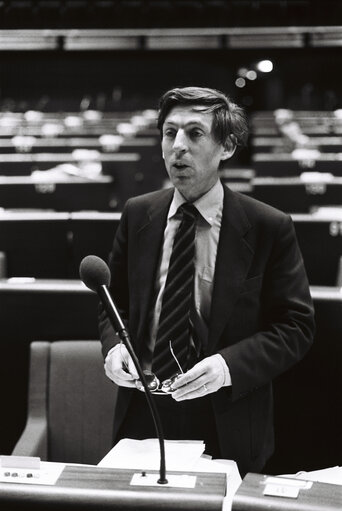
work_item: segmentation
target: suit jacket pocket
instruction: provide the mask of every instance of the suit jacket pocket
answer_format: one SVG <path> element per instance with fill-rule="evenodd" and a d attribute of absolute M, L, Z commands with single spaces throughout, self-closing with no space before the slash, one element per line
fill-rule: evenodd
<path fill-rule="evenodd" d="M 263 280 L 263 274 L 261 274 L 245 280 L 242 285 L 241 289 L 241 293 L 245 293 L 253 291 L 261 288 Z"/>

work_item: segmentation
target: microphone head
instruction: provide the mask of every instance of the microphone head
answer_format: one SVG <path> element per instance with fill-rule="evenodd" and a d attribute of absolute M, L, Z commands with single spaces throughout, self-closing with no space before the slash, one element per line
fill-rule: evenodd
<path fill-rule="evenodd" d="M 81 261 L 79 269 L 80 278 L 88 288 L 95 292 L 97 292 L 102 285 L 109 286 L 111 276 L 110 271 L 106 263 L 102 259 L 97 256 L 93 255 L 88 255 Z"/>

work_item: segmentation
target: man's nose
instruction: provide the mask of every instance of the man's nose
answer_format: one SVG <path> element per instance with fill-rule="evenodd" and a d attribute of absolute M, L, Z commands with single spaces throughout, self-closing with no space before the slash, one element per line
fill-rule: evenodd
<path fill-rule="evenodd" d="M 186 136 L 183 130 L 179 130 L 176 135 L 174 140 L 173 147 L 174 151 L 178 153 L 181 153 L 186 151 L 187 149 L 187 141 Z"/>

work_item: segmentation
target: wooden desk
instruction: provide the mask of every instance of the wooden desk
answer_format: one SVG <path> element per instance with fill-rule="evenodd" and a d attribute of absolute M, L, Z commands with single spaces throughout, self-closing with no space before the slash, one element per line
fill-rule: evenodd
<path fill-rule="evenodd" d="M 38 279 L 79 279 L 79 265 L 83 257 L 90 254 L 95 254 L 107 261 L 120 218 L 122 213 L 90 211 L 76 212 L 26 211 L 13 211 L 9 210 L 0 213 L 0 251 L 4 253 L 6 261 L 1 269 L 1 277 L 32 277 Z"/>
<path fill-rule="evenodd" d="M 91 137 L 81 136 L 74 135 L 76 136 L 64 137 L 40 137 L 34 138 L 29 152 L 35 153 L 46 152 L 59 152 L 66 153 L 75 149 L 84 148 L 101 150 L 105 144 L 100 144 L 99 137 L 95 135 Z M 141 149 L 159 147 L 160 145 L 158 137 L 132 138 L 124 138 L 117 151 L 126 150 L 123 152 L 136 152 Z M 11 136 L 7 138 L 0 138 L 0 149 L 2 154 L 15 154 L 17 151 Z"/>
<path fill-rule="evenodd" d="M 264 495 L 263 492 L 269 476 L 264 475 L 249 473 L 245 477 L 242 483 L 234 496 L 232 506 L 232 511 L 315 511 L 340 511 L 342 504 L 342 486 L 325 483 L 313 482 L 311 487 L 301 489 L 297 498 Z M 278 478 L 280 487 L 283 478 Z"/>
<path fill-rule="evenodd" d="M 121 213 L 109 212 L 87 212 L 73 212 L 70 216 L 70 226 L 72 234 L 72 247 L 71 256 L 72 262 L 71 273 L 71 277 L 75 279 L 79 277 L 79 266 L 82 259 L 89 254 L 94 254 L 106 261 L 112 248 L 114 237 L 121 217 Z"/>
<path fill-rule="evenodd" d="M 342 176 L 342 163 L 339 156 L 339 153 L 321 153 L 318 159 L 312 159 L 308 156 L 307 160 L 298 160 L 293 158 L 291 154 L 287 153 L 276 153 L 272 154 L 268 153 L 257 153 L 252 156 L 252 166 L 258 176 L 297 176 L 306 171 L 330 172 L 336 176 Z"/>
<path fill-rule="evenodd" d="M 342 256 L 342 215 L 332 213 L 324 217 L 307 214 L 293 214 L 292 218 L 294 225 L 299 246 L 302 253 L 304 262 L 310 285 L 319 286 L 336 286 L 338 280 L 340 260 Z"/>
<path fill-rule="evenodd" d="M 0 508 L 6 510 L 42 510 L 46 511 L 53 510 L 71 511 L 76 510 L 100 510 L 136 511 L 140 510 L 187 511 L 221 511 L 226 489 L 226 474 L 218 473 L 196 473 L 197 478 L 195 489 L 185 489 L 166 487 L 161 485 L 157 487 L 149 486 L 130 486 L 131 476 L 139 470 L 120 470 L 86 466 L 78 466 L 66 466 L 55 486 L 31 485 L 12 483 L 0 483 Z"/>
<path fill-rule="evenodd" d="M 30 175 L 35 170 L 43 170 L 50 169 L 59 164 L 66 163 L 73 163 L 77 162 L 71 153 L 31 153 L 27 154 L 4 154 L 0 155 L 0 170 L 2 175 Z M 139 153 L 102 153 L 93 160 L 102 163 L 104 173 L 110 173 L 105 170 L 118 169 L 125 169 L 130 167 L 136 169 L 141 159 Z"/>
<path fill-rule="evenodd" d="M 259 200 L 275 207 L 289 213 L 309 213 L 312 208 L 330 205 L 340 205 L 342 202 L 342 177 L 334 177 L 333 179 L 319 182 L 306 182 L 296 175 L 292 177 L 257 177 L 251 180 L 249 187 L 245 190 L 247 194 Z"/>
<path fill-rule="evenodd" d="M 15 277 L 62 278 L 69 276 L 70 256 L 70 240 L 68 236 L 69 220 L 69 213 L 63 212 L 39 211 L 3 211 L 0 215 L 0 251 L 5 252 L 7 263 L 7 277 Z"/>
<path fill-rule="evenodd" d="M 251 139 L 251 144 L 254 152 L 261 152 L 274 153 L 276 149 L 280 153 L 283 149 L 285 153 L 287 148 L 286 146 L 287 142 L 284 137 L 278 136 L 257 136 Z M 342 140 L 341 136 L 331 136 L 311 136 L 308 142 L 308 147 L 314 148 L 318 147 L 320 151 L 325 152 L 341 152 L 342 148 Z"/>
<path fill-rule="evenodd" d="M 111 210 L 111 199 L 114 193 L 118 193 L 113 184 L 113 177 L 101 175 L 94 179 L 89 179 L 78 177 L 73 177 L 57 178 L 49 180 L 42 178 L 33 178 L 30 176 L 0 176 L 0 207 L 5 209 L 10 208 L 22 208 L 45 209 L 57 211 L 69 211 L 90 210 L 107 211 Z"/>

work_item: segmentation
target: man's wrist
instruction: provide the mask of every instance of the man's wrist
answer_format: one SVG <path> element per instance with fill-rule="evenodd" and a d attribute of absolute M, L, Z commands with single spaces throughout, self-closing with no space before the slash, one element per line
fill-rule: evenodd
<path fill-rule="evenodd" d="M 219 361 L 222 366 L 223 373 L 224 377 L 223 387 L 232 385 L 231 377 L 229 368 L 225 360 L 222 355 L 218 353 L 219 354 L 214 355 Z"/>
<path fill-rule="evenodd" d="M 117 344 L 109 350 L 105 358 L 105 364 L 107 360 L 107 358 L 108 358 L 118 349 L 120 349 L 120 344 Z"/>

